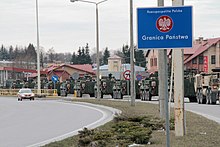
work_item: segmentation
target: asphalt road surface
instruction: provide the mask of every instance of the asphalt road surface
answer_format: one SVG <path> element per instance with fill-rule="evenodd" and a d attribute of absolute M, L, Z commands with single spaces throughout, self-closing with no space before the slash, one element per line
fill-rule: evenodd
<path fill-rule="evenodd" d="M 201 115 L 209 119 L 217 122 L 220 123 L 220 104 L 212 105 L 203 104 L 193 103 L 189 103 L 187 99 L 187 102 L 185 102 L 185 110 L 190 111 L 197 114 Z M 145 102 L 149 103 L 158 104 L 158 97 L 157 97 L 153 100 L 155 101 L 142 101 L 140 102 Z M 171 107 L 173 107 L 174 103 L 171 103 Z"/>
<path fill-rule="evenodd" d="M 19 101 L 15 98 L 6 98 L 0 97 L 0 147 L 13 147 L 38 146 L 43 145 L 56 140 L 60 140 L 67 137 L 77 134 L 78 130 L 82 129 L 83 127 L 92 128 L 96 127 L 112 119 L 114 112 L 109 110 L 105 108 L 98 108 L 94 106 L 89 105 L 77 104 L 70 103 L 59 100 L 37 100 L 33 101 L 27 100 Z"/>
<path fill-rule="evenodd" d="M 218 105 L 209 105 L 205 104 L 189 103 L 185 103 L 185 106 L 186 110 L 196 113 L 203 116 L 207 118 L 215 121 L 219 123 L 220 125 L 220 107 L 219 103 Z"/>

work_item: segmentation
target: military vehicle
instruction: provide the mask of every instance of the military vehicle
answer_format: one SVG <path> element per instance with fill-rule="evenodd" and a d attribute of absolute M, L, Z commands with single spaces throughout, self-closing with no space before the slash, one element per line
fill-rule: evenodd
<path fill-rule="evenodd" d="M 78 97 L 82 97 L 83 94 L 88 94 L 91 96 L 89 97 L 94 97 L 95 95 L 95 91 L 94 89 L 95 85 L 95 81 L 91 78 L 93 77 L 89 76 L 85 75 L 85 76 L 80 78 L 77 80 L 75 85 L 74 88 L 76 91 L 76 96 Z"/>
<path fill-rule="evenodd" d="M 103 95 L 111 95 L 113 98 L 113 92 L 114 80 L 107 78 L 105 79 L 101 79 L 101 84 L 100 88 L 101 92 L 101 98 L 103 98 Z"/>
<path fill-rule="evenodd" d="M 121 81 L 119 80 L 118 80 L 114 82 L 113 89 L 113 97 L 111 98 L 118 99 L 122 99 L 121 85 Z"/>
<path fill-rule="evenodd" d="M 220 69 L 213 69 L 213 73 L 208 74 L 204 73 L 199 74 L 195 75 L 195 83 L 194 81 L 196 96 L 198 104 L 216 104 L 217 100 L 219 101 L 219 94 L 220 80 L 219 76 L 220 72 Z"/>
<path fill-rule="evenodd" d="M 121 81 L 121 91 L 122 99 L 124 95 L 129 95 L 130 93 L 130 88 L 128 88 L 128 83 L 130 85 L 130 81 L 122 80 Z M 129 86 L 129 87 L 130 87 L 131 86 Z"/>
<path fill-rule="evenodd" d="M 151 85 L 150 80 L 143 80 L 141 81 L 140 82 L 140 89 L 139 87 L 140 95 L 140 99 L 144 101 L 151 101 L 151 97 L 152 97 L 150 90 L 150 83 Z"/>

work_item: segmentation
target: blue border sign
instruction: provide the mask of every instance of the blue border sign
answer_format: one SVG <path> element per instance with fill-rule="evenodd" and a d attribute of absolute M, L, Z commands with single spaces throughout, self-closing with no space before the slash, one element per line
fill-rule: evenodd
<path fill-rule="evenodd" d="M 137 11 L 137 32 L 138 48 L 141 49 L 147 49 L 151 48 L 154 49 L 159 48 L 163 49 L 168 48 L 191 48 L 192 46 L 192 42 L 193 38 L 192 33 L 192 6 L 184 6 L 180 7 L 169 7 L 147 8 L 138 8 Z"/>
<path fill-rule="evenodd" d="M 57 75 L 53 75 L 51 78 L 51 80 L 55 83 L 58 81 L 59 77 Z"/>

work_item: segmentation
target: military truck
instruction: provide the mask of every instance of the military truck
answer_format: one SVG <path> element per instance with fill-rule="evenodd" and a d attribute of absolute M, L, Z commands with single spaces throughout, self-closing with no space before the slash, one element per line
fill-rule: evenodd
<path fill-rule="evenodd" d="M 114 80 L 107 78 L 105 79 L 101 79 L 101 84 L 100 88 L 101 92 L 101 97 L 102 99 L 104 95 L 111 95 L 113 98 L 113 92 Z"/>
<path fill-rule="evenodd" d="M 122 99 L 121 85 L 121 81 L 119 80 L 118 80 L 114 82 L 113 87 L 113 94 L 112 98 L 117 99 Z"/>
<path fill-rule="evenodd" d="M 151 91 L 150 85 L 150 83 L 151 85 L 150 80 L 143 80 L 141 81 L 140 82 L 140 89 L 139 87 L 140 95 L 140 99 L 144 101 L 151 101 L 152 96 L 151 93 L 150 89 Z"/>
<path fill-rule="evenodd" d="M 220 73 L 214 72 L 209 74 L 203 73 L 195 75 L 195 80 L 194 84 L 196 95 L 197 100 L 198 104 L 216 104 L 216 101 L 219 100 L 219 85 L 220 83 L 219 78 L 219 74 Z M 219 72 L 220 70 L 218 71 Z"/>
<path fill-rule="evenodd" d="M 81 81 L 81 96 L 82 98 L 82 94 L 88 94 L 91 96 L 89 97 L 94 97 L 95 93 L 94 91 L 95 81 L 89 80 L 85 80 L 87 81 Z"/>

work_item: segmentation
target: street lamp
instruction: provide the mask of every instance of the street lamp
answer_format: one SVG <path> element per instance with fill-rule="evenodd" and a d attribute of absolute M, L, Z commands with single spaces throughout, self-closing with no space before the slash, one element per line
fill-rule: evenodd
<path fill-rule="evenodd" d="M 39 51 L 40 53 L 39 48 L 39 31 L 38 16 L 38 0 L 36 0 L 36 19 L 37 33 L 37 86 L 38 84 L 37 94 L 40 95 L 41 93 L 41 89 L 40 91 L 41 87 L 41 84 L 40 81 L 41 83 L 40 78 L 40 58 Z"/>
<path fill-rule="evenodd" d="M 135 73 L 134 68 L 134 48 L 133 33 L 133 0 L 130 0 L 130 59 L 131 73 L 131 77 L 130 75 L 131 79 L 130 77 L 131 83 L 130 89 L 131 91 L 131 106 L 135 106 L 135 82 L 134 71 Z"/>
<path fill-rule="evenodd" d="M 70 0 L 70 2 L 74 2 L 78 1 L 88 3 L 94 4 L 96 7 L 96 43 L 97 53 L 97 57 L 96 61 L 97 65 L 96 75 L 97 81 L 97 99 L 100 99 L 100 81 L 99 77 L 100 73 L 100 69 L 98 68 L 100 68 L 99 53 L 99 31 L 98 16 L 98 5 L 108 0 L 99 1 L 101 2 L 96 2 L 84 0 Z"/>

